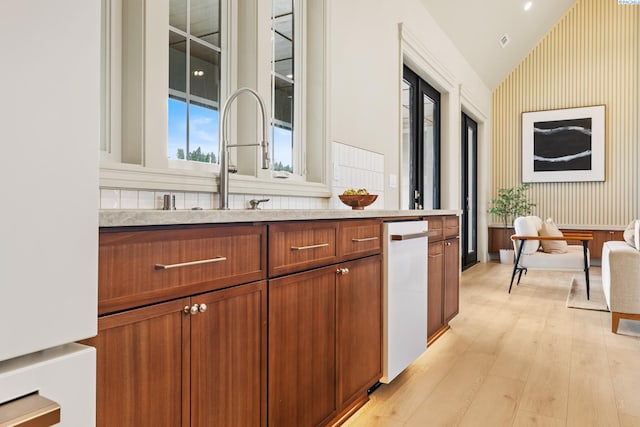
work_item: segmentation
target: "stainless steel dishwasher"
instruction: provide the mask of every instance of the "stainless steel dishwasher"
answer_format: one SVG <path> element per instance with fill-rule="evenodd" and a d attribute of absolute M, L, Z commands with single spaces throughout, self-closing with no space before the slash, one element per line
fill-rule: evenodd
<path fill-rule="evenodd" d="M 384 223 L 384 264 L 383 311 L 383 377 L 380 382 L 389 383 L 426 350 L 427 336 L 427 295 L 428 227 L 427 221 L 402 221 Z"/>

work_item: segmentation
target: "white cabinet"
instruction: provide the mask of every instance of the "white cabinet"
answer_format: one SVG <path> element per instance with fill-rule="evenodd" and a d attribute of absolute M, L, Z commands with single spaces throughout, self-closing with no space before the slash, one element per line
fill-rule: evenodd
<path fill-rule="evenodd" d="M 0 18 L 0 47 L 3 65 L 0 69 L 0 86 L 3 101 L 0 105 L 0 139 L 2 143 L 0 166 L 0 202 L 3 206 L 0 230 L 0 361 L 91 336 L 96 334 L 98 203 L 98 159 L 100 132 L 100 0 L 24 0 L 4 3 Z"/>

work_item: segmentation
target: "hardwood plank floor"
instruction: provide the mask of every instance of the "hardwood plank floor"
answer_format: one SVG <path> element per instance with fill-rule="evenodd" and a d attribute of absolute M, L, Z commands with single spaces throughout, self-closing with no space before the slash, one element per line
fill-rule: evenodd
<path fill-rule="evenodd" d="M 511 270 L 510 266 L 489 263 L 476 266 L 461 274 L 460 313 L 450 324 L 451 329 L 432 345 L 424 354 L 389 385 L 382 385 L 372 394 L 369 402 L 346 423 L 346 427 L 481 426 L 640 426 L 640 337 L 611 334 L 610 313 L 566 308 L 566 299 L 570 279 L 574 273 L 531 271 L 511 293 L 507 293 Z M 599 268 L 592 268 L 592 275 L 600 275 Z M 636 330 L 640 330 L 638 322 L 630 325 Z"/>

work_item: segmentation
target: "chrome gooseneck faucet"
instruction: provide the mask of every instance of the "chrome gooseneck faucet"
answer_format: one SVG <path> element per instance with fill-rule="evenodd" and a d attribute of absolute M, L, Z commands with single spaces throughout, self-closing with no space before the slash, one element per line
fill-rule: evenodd
<path fill-rule="evenodd" d="M 262 169 L 269 169 L 270 165 L 269 152 L 268 129 L 268 118 L 264 102 L 257 92 L 247 87 L 243 87 L 236 90 L 227 100 L 222 108 L 220 125 L 221 145 L 220 151 L 221 155 L 220 164 L 219 191 L 219 209 L 229 209 L 228 202 L 228 187 L 229 171 L 228 160 L 230 147 L 245 147 L 258 146 L 262 147 Z M 226 123 L 228 112 L 233 101 L 241 94 L 246 92 L 254 96 L 258 103 L 261 111 L 262 125 L 262 142 L 255 144 L 228 144 L 226 133 Z"/>

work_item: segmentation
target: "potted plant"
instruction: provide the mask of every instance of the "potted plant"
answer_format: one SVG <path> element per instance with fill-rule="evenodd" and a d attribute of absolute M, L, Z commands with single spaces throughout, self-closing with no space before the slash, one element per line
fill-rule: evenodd
<path fill-rule="evenodd" d="M 488 212 L 500 218 L 503 223 L 503 247 L 500 251 L 500 257 L 501 263 L 513 263 L 513 248 L 512 244 L 509 240 L 507 232 L 510 221 L 519 216 L 530 214 L 532 209 L 536 204 L 531 202 L 525 193 L 529 188 L 531 184 L 525 183 L 519 186 L 508 188 L 500 188 L 498 191 L 498 197 L 490 201 L 491 207 Z"/>

